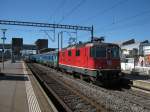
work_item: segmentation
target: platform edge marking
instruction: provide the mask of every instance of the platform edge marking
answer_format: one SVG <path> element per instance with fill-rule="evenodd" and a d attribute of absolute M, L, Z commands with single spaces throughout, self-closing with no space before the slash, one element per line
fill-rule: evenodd
<path fill-rule="evenodd" d="M 54 105 L 53 104 L 51 100 L 50 100 L 45 92 L 39 83 L 36 79 L 34 75 L 33 76 L 33 77 L 38 85 L 40 89 L 44 95 L 44 96 L 48 102 L 51 107 L 53 111 L 54 112 L 58 112 L 58 111 Z"/>
<path fill-rule="evenodd" d="M 32 86 L 31 81 L 28 75 L 27 74 L 27 73 L 24 62 L 22 63 L 24 75 L 25 76 L 29 79 L 26 81 L 25 80 L 25 84 L 26 90 L 27 98 L 29 110 L 29 112 L 41 112 L 41 110 L 37 99 Z"/>

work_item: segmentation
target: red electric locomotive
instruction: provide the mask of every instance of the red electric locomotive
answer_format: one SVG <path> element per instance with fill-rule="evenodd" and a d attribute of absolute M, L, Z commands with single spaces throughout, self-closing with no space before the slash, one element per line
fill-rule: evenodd
<path fill-rule="evenodd" d="M 100 41 L 94 41 L 92 42 L 82 43 L 64 48 L 59 52 L 59 67 L 64 70 L 70 73 L 77 74 L 78 74 L 81 76 L 85 76 L 94 81 L 99 80 L 97 81 L 106 82 L 111 81 L 118 80 L 121 74 L 120 59 L 120 55 L 119 57 L 120 51 L 119 53 L 120 49 L 118 45 L 110 43 L 103 43 Z"/>

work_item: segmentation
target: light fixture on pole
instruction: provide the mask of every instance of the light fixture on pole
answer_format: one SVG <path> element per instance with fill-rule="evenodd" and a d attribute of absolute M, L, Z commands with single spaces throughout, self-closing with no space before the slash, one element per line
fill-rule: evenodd
<path fill-rule="evenodd" d="M 5 41 L 6 39 L 5 34 L 7 30 L 8 29 L 1 29 L 1 30 L 3 33 L 3 37 L 1 39 L 3 40 L 3 44 L 2 57 L 3 69 L 4 71 L 4 52 L 5 48 L 4 47 Z"/>

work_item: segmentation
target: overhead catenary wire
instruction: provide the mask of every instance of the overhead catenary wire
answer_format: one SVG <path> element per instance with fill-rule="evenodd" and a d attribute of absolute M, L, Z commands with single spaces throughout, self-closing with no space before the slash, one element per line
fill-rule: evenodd
<path fill-rule="evenodd" d="M 55 22 L 55 16 L 57 12 L 58 14 L 58 10 L 59 11 L 64 7 L 67 0 L 63 0 L 59 3 L 58 4 L 56 8 L 51 15 L 51 20 L 53 18 Z"/>
<path fill-rule="evenodd" d="M 129 21 L 130 21 L 137 18 L 138 17 L 144 17 L 141 15 L 150 14 L 150 10 L 145 10 L 147 11 L 143 11 L 134 15 L 126 17 L 117 21 L 116 19 L 115 23 L 112 23 L 107 25 L 100 28 L 98 28 L 98 30 L 102 30 L 108 27 L 111 27 L 115 25 Z"/>
<path fill-rule="evenodd" d="M 55 42 L 55 29 L 53 30 L 41 30 L 39 31 L 43 31 L 48 38 L 53 42 Z M 50 36 L 48 32 L 53 32 L 53 36 Z"/>
<path fill-rule="evenodd" d="M 97 28 L 97 31 L 102 31 L 103 30 L 110 31 L 121 30 L 128 29 L 134 27 L 138 27 L 142 25 L 147 25 L 149 18 L 145 19 L 141 22 L 141 21 L 137 23 L 133 24 L 127 24 L 119 26 L 114 27 L 115 25 L 129 21 L 130 21 L 139 17 L 143 17 L 143 15 L 150 14 L 150 10 L 146 10 L 144 11 L 143 11 L 134 15 L 126 17 L 117 21 L 114 22 L 116 23 L 112 23 L 100 28 Z M 86 33 L 85 37 L 87 35 Z M 106 28 L 108 29 L 105 29 Z"/>
<path fill-rule="evenodd" d="M 76 6 L 72 8 L 69 12 L 64 15 L 63 16 L 58 23 L 60 23 L 64 21 L 64 20 L 70 16 L 83 5 L 86 1 L 87 0 L 80 0 L 80 2 L 76 5 L 74 5 Z"/>
<path fill-rule="evenodd" d="M 96 13 L 92 16 L 88 17 L 87 18 L 80 21 L 80 23 L 84 23 L 88 21 L 90 21 L 94 19 L 97 19 L 98 15 L 101 15 L 106 13 L 110 11 L 118 6 L 123 4 L 124 3 L 128 1 L 129 0 L 119 0 L 118 2 L 107 8 Z"/>
<path fill-rule="evenodd" d="M 106 31 L 111 31 L 122 30 L 131 28 L 136 27 L 136 28 L 141 26 L 148 25 L 150 25 L 150 24 L 148 24 L 149 20 L 149 18 L 146 20 L 145 18 L 142 23 L 141 20 L 139 23 L 131 24 L 122 25 L 122 26 L 114 28 L 110 28 Z M 143 22 L 144 22 L 144 23 L 143 24 Z"/>

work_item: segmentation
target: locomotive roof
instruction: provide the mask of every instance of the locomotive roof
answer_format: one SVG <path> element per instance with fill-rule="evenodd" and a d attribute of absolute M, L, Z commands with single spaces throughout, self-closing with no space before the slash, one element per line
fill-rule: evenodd
<path fill-rule="evenodd" d="M 89 46 L 93 47 L 91 46 L 118 46 L 118 45 L 113 43 L 109 43 L 95 42 L 87 42 L 85 43 L 78 44 L 67 46 L 69 47 L 62 48 L 62 50 L 70 49 L 75 48 L 79 48 Z"/>

